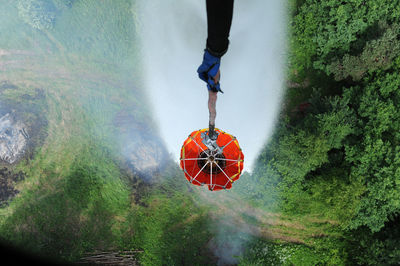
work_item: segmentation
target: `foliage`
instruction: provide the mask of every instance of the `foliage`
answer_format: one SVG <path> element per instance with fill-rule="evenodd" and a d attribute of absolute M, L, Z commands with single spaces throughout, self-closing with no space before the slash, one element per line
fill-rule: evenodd
<path fill-rule="evenodd" d="M 30 190 L 25 192 L 18 198 L 12 202 L 10 207 L 15 211 L 2 222 L 0 229 L 1 238 L 30 252 L 38 254 L 66 259 L 73 259 L 80 255 L 87 250 L 109 247 L 115 244 L 114 233 L 115 217 L 122 215 L 126 211 L 128 200 L 128 192 L 124 185 L 119 178 L 119 173 L 109 156 L 100 149 L 89 148 L 82 150 L 81 156 L 75 160 L 67 176 L 60 175 L 55 168 L 45 169 L 38 185 Z"/>
<path fill-rule="evenodd" d="M 400 54 L 399 29 L 399 19 L 400 9 L 397 1 L 368 1 L 354 0 L 345 2 L 305 0 L 297 1 L 291 22 L 291 58 L 290 67 L 292 71 L 301 71 L 305 69 L 312 71 L 322 70 L 327 74 L 334 74 L 335 79 L 347 83 L 332 83 L 326 88 L 321 86 L 311 94 L 308 101 L 310 105 L 305 116 L 283 122 L 276 134 L 276 144 L 270 144 L 266 153 L 270 154 L 268 164 L 274 167 L 281 177 L 281 196 L 285 201 L 286 210 L 317 211 L 328 210 L 329 216 L 341 220 L 343 226 L 355 229 L 361 226 L 366 226 L 374 232 L 379 231 L 391 215 L 399 212 L 398 172 L 399 166 L 398 150 L 399 136 L 399 95 L 398 60 Z M 333 87 L 337 87 L 334 95 L 328 96 Z M 307 78 L 298 74 L 297 78 Z M 301 210 L 300 205 L 307 206 Z"/>
<path fill-rule="evenodd" d="M 358 107 L 357 112 L 359 116 L 358 123 L 357 137 L 353 138 L 345 145 L 346 157 L 346 161 L 352 165 L 350 175 L 361 180 L 366 185 L 366 192 L 363 196 L 359 205 L 355 219 L 350 224 L 350 228 L 356 228 L 360 226 L 365 225 L 375 232 L 379 231 L 390 216 L 400 211 L 400 200 L 399 184 L 400 176 L 398 170 L 400 166 L 399 147 L 400 136 L 398 133 L 400 129 L 400 96 L 398 91 L 400 86 L 400 79 L 397 73 L 384 73 L 374 78 L 366 79 L 364 88 L 354 87 L 347 90 L 344 96 L 349 98 L 353 105 Z"/>
<path fill-rule="evenodd" d="M 269 158 L 267 165 L 272 168 L 281 176 L 279 185 L 287 210 L 304 212 L 329 208 L 331 217 L 339 217 L 345 227 L 354 228 L 365 225 L 375 232 L 380 230 L 391 215 L 399 211 L 399 200 L 400 196 L 398 191 L 399 177 L 399 135 L 400 117 L 399 108 L 400 100 L 398 92 L 400 85 L 400 80 L 396 72 L 392 73 L 379 72 L 364 79 L 360 85 L 344 88 L 342 96 L 321 97 L 317 90 L 308 101 L 312 104 L 303 120 L 284 123 L 277 132 L 277 141 L 269 145 L 267 153 Z M 318 204 L 325 204 L 325 208 L 317 207 L 314 200 L 318 198 Z M 345 215 L 343 209 L 344 205 L 348 207 Z"/>
<path fill-rule="evenodd" d="M 291 67 L 304 78 L 305 71 L 311 68 L 327 71 L 327 66 L 348 54 L 354 55 L 363 49 L 366 43 L 376 38 L 379 31 L 378 23 L 384 21 L 390 24 L 397 20 L 400 16 L 400 8 L 397 1 L 381 0 L 377 1 L 373 0 L 361 0 L 341 1 L 331 0 L 327 1 L 307 0 L 300 6 L 292 19 L 291 32 L 292 33 L 290 54 L 291 62 Z"/>
<path fill-rule="evenodd" d="M 367 71 L 375 71 L 379 69 L 387 70 L 391 65 L 393 60 L 400 55 L 400 42 L 399 38 L 400 28 L 399 24 L 394 24 L 390 26 L 386 25 L 380 25 L 379 30 L 384 32 L 380 38 L 369 41 L 367 41 L 360 55 L 355 55 L 345 54 L 343 58 L 332 63 L 326 68 L 328 73 L 333 73 L 336 80 L 342 80 L 350 76 L 356 81 L 360 80 Z"/>
<path fill-rule="evenodd" d="M 302 244 L 286 243 L 273 242 L 260 239 L 250 244 L 245 254 L 241 257 L 239 265 L 320 265 L 346 265 L 347 260 L 346 247 L 340 239 L 322 239 L 317 241 L 317 245 L 314 247 L 310 247 Z"/>
<path fill-rule="evenodd" d="M 273 187 L 278 187 L 281 198 L 287 203 L 283 206 L 288 210 L 304 212 L 310 209 L 312 194 L 305 191 L 311 186 L 314 179 L 310 178 L 311 176 L 321 172 L 321 169 L 325 169 L 330 167 L 332 157 L 332 153 L 341 148 L 346 137 L 355 132 L 355 128 L 353 124 L 355 120 L 354 113 L 348 106 L 348 100 L 340 98 L 336 96 L 326 97 L 322 97 L 319 91 L 315 91 L 310 101 L 311 105 L 308 116 L 301 120 L 293 123 L 288 120 L 284 120 L 275 134 L 274 138 L 266 148 L 259 158 L 259 164 L 256 169 L 257 176 L 261 173 L 271 173 L 268 175 L 264 175 L 264 182 L 272 182 Z M 346 179 L 343 182 L 338 180 L 345 187 Z"/>
<path fill-rule="evenodd" d="M 68 7 L 60 10 L 51 33 L 60 43 L 65 51 L 84 55 L 85 60 L 94 60 L 98 66 L 109 65 L 109 72 L 117 70 L 122 73 L 126 64 L 129 64 L 128 74 L 132 76 L 132 71 L 136 70 L 139 58 L 137 55 L 138 51 L 136 39 L 136 25 L 134 19 L 134 9 L 135 1 L 128 0 L 112 1 L 84 0 L 86 1 L 77 1 Z"/>
<path fill-rule="evenodd" d="M 123 240 L 128 248 L 138 248 L 143 250 L 140 260 L 141 264 L 146 265 L 173 265 L 177 263 L 184 265 L 207 265 L 209 262 L 209 255 L 206 246 L 210 238 L 210 234 L 208 230 L 208 218 L 206 213 L 195 206 L 190 198 L 180 193 L 176 193 L 171 197 L 166 197 L 165 194 L 156 192 L 150 198 L 146 199 L 146 207 L 137 206 L 133 207 L 127 219 L 131 233 L 123 236 Z"/>
<path fill-rule="evenodd" d="M 56 9 L 52 1 L 36 0 L 19 0 L 18 5 L 19 15 L 23 20 L 34 28 L 41 30 L 52 29 L 53 25 L 56 15 Z"/>
<path fill-rule="evenodd" d="M 356 264 L 387 265 L 399 262 L 398 225 L 398 215 L 400 211 L 399 143 L 400 139 L 400 80 L 398 74 L 400 67 L 400 6 L 398 1 L 373 0 L 328 1 L 304 0 L 291 2 L 292 11 L 289 59 L 289 78 L 292 85 L 284 100 L 290 104 L 305 102 L 307 107 L 302 111 L 283 110 L 280 121 L 274 136 L 260 155 L 258 164 L 251 178 L 266 186 L 274 186 L 275 197 L 287 216 L 316 216 L 335 221 L 340 225 L 342 238 L 323 238 L 310 248 L 315 250 L 323 246 L 329 254 L 337 254 L 326 261 L 320 252 L 315 261 L 308 261 L 308 264 Z M 274 252 L 262 253 L 262 244 L 258 251 L 251 251 L 244 261 L 249 264 L 284 264 L 276 255 L 278 246 L 268 249 Z M 267 202 L 269 195 L 260 196 L 259 202 Z M 256 195 L 262 195 L 261 190 L 253 193 L 251 199 L 256 199 Z M 292 260 L 291 264 L 302 265 L 301 261 Z M 300 258 L 307 256 L 312 260 L 313 256 L 303 253 Z"/>
<path fill-rule="evenodd" d="M 400 260 L 400 251 L 398 248 L 400 244 L 400 229 L 398 225 L 399 217 L 397 216 L 390 220 L 381 231 L 371 235 L 368 228 L 362 227 L 352 232 L 347 236 L 349 244 L 348 247 L 350 258 L 353 264 L 370 265 L 396 265 Z"/>
<path fill-rule="evenodd" d="M 281 204 L 279 196 L 279 192 L 277 188 L 280 178 L 276 171 L 267 165 L 263 165 L 260 162 L 259 165 L 254 172 L 250 174 L 246 172 L 242 174 L 241 178 L 237 181 L 237 186 L 233 187 L 231 192 L 235 192 L 245 201 L 251 203 L 254 207 L 261 208 L 268 211 L 274 212 L 280 209 Z"/>

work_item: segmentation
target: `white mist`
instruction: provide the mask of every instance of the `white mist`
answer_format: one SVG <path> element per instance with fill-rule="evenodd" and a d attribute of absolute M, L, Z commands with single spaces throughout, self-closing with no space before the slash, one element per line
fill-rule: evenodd
<path fill-rule="evenodd" d="M 236 136 L 245 156 L 245 170 L 251 170 L 258 153 L 272 133 L 281 104 L 283 89 L 285 54 L 285 37 L 286 13 L 284 1 L 276 0 L 236 0 L 230 36 L 230 47 L 221 64 L 221 87 L 225 94 L 218 94 L 216 127 Z M 161 135 L 174 158 L 178 161 L 182 143 L 192 131 L 208 127 L 207 91 L 205 83 L 198 78 L 196 70 L 201 63 L 207 36 L 207 26 L 205 0 L 153 0 L 140 2 L 135 11 L 139 18 L 142 60 L 144 68 L 144 85 L 149 94 L 153 107 L 155 119 L 158 121 Z"/>

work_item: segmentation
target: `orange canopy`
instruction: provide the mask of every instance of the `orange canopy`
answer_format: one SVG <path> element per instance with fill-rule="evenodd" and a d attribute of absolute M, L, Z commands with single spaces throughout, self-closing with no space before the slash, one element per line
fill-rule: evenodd
<path fill-rule="evenodd" d="M 210 190 L 230 189 L 233 182 L 239 179 L 243 166 L 244 156 L 237 140 L 235 137 L 219 129 L 214 129 L 218 136 L 213 146 L 209 144 L 208 129 L 202 129 L 191 133 L 184 143 L 181 150 L 180 166 L 183 171 L 188 181 L 195 185 L 207 185 Z"/>

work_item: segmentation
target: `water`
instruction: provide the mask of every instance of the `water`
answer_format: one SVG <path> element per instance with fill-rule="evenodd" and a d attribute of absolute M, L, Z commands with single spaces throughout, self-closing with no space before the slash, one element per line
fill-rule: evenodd
<path fill-rule="evenodd" d="M 218 94 L 216 127 L 221 129 L 237 137 L 245 155 L 245 170 L 250 171 L 260 150 L 272 134 L 281 103 L 283 88 L 285 53 L 285 33 L 286 15 L 284 3 L 278 0 L 263 1 L 259 0 L 235 2 L 233 19 L 230 36 L 230 47 L 221 64 L 221 87 L 225 94 Z M 192 131 L 208 127 L 208 110 L 207 105 L 208 95 L 205 83 L 198 78 L 196 71 L 201 62 L 207 36 L 207 26 L 205 1 L 189 0 L 155 0 L 153 1 L 142 1 L 138 4 L 139 26 L 141 45 L 141 55 L 144 66 L 144 85 L 149 95 L 156 120 L 158 121 L 162 137 L 175 160 L 179 160 L 180 149 L 185 139 Z"/>

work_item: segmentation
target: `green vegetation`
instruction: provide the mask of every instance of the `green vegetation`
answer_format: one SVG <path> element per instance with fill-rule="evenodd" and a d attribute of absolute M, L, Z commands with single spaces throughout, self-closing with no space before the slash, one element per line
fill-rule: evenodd
<path fill-rule="evenodd" d="M 63 259 L 75 256 L 84 250 L 90 248 L 112 245 L 112 229 L 115 224 L 114 217 L 126 212 L 129 202 L 128 191 L 118 178 L 118 171 L 106 154 L 98 154 L 102 150 L 97 150 L 97 158 L 93 158 L 93 150 L 89 148 L 81 151 L 81 156 L 76 158 L 68 174 L 59 173 L 54 169 L 46 169 L 40 179 L 38 184 L 27 190 L 11 203 L 11 207 L 13 211 L 12 215 L 3 221 L 1 228 L 1 236 L 17 246 L 22 246 L 31 252 L 54 256 L 58 253 Z M 89 162 L 87 158 L 92 158 Z"/>
<path fill-rule="evenodd" d="M 398 240 L 399 227 L 396 223 L 400 211 L 399 174 L 400 79 L 398 75 L 400 68 L 400 10 L 398 1 L 337 1 L 293 0 L 291 4 L 291 29 L 288 73 L 290 82 L 285 100 L 286 107 L 281 114 L 281 120 L 273 138 L 261 154 L 255 172 L 249 177 L 262 187 L 254 186 L 247 198 L 257 203 L 270 184 L 275 184 L 274 195 L 285 215 L 302 220 L 306 217 L 314 217 L 333 221 L 338 230 L 336 237 L 327 234 L 314 243 L 306 241 L 308 248 L 284 244 L 255 244 L 244 258 L 243 266 L 249 263 L 260 264 L 264 262 L 287 265 L 310 265 L 321 264 L 338 265 L 357 264 L 384 265 L 398 263 L 400 259 Z M 271 247 L 272 252 L 266 252 L 263 247 Z"/>
<path fill-rule="evenodd" d="M 173 263 L 179 261 L 196 265 L 206 265 L 208 260 L 208 251 L 203 248 L 209 240 L 207 213 L 196 207 L 192 199 L 174 187 L 168 185 L 168 181 L 178 182 L 165 177 L 166 182 L 160 185 L 162 189 L 155 187 L 148 193 L 138 192 L 143 194 L 139 202 L 135 203 L 130 193 L 127 178 L 121 173 L 107 149 L 92 145 L 82 147 L 68 171 L 58 172 L 55 165 L 51 168 L 45 169 L 37 184 L 30 189 L 25 189 L 21 195 L 12 201 L 9 210 L 13 212 L 2 219 L 0 234 L 10 244 L 22 247 L 27 251 L 49 257 L 72 261 L 79 259 L 86 252 L 96 250 L 142 250 L 140 261 L 145 265 L 157 265 L 167 262 Z M 171 172 L 180 177 L 176 169 Z"/>
<path fill-rule="evenodd" d="M 18 2 L 18 6 L 19 14 L 23 19 L 27 23 L 31 25 L 32 27 L 40 30 L 51 29 L 53 25 L 56 15 L 56 9 L 52 1 L 20 0 Z"/>
<path fill-rule="evenodd" d="M 0 99 L 15 107 L 29 127 L 37 125 L 38 138 L 32 156 L 13 167 L 27 177 L 15 185 L 20 194 L 0 208 L 0 238 L 8 243 L 24 248 L 33 253 L 74 262 L 90 251 L 137 250 L 140 263 L 144 265 L 205 265 L 218 263 L 209 246 L 240 242 L 237 246 L 246 248 L 239 260 L 240 265 L 388 265 L 400 262 L 400 189 L 400 92 L 400 2 L 385 0 L 318 1 L 314 0 L 290 0 L 290 46 L 288 62 L 288 89 L 275 134 L 264 148 L 252 173 L 244 173 L 229 194 L 205 194 L 189 187 L 179 169 L 171 162 L 162 174 L 154 174 L 152 183 L 147 183 L 128 170 L 121 151 L 130 135 L 117 126 L 116 117 L 131 117 L 137 132 L 144 128 L 149 132 L 156 131 L 141 86 L 137 46 L 134 1 L 0 0 L 0 32 L 19 32 L 8 36 L 0 35 L 1 57 L 8 66 L 0 73 L 1 89 Z"/>
<path fill-rule="evenodd" d="M 280 243 L 281 242 L 273 243 L 271 241 L 261 240 L 255 241 L 247 248 L 247 252 L 241 259 L 239 265 L 317 265 L 347 265 L 343 263 L 343 257 L 347 256 L 345 247 L 343 246 L 343 242 L 333 239 L 328 240 L 325 239 L 317 241 L 315 247 L 310 247 L 302 244 Z"/>
<path fill-rule="evenodd" d="M 129 222 L 129 230 L 135 232 L 129 237 L 123 236 L 128 246 L 135 249 L 139 248 L 145 250 L 139 260 L 145 265 L 181 264 L 186 265 L 209 265 L 210 252 L 205 248 L 211 236 L 209 229 L 209 219 L 207 213 L 198 209 L 190 198 L 182 193 L 174 193 L 168 196 L 162 193 L 156 193 L 146 200 L 147 207 L 135 207 L 131 210 L 127 219 Z"/>

